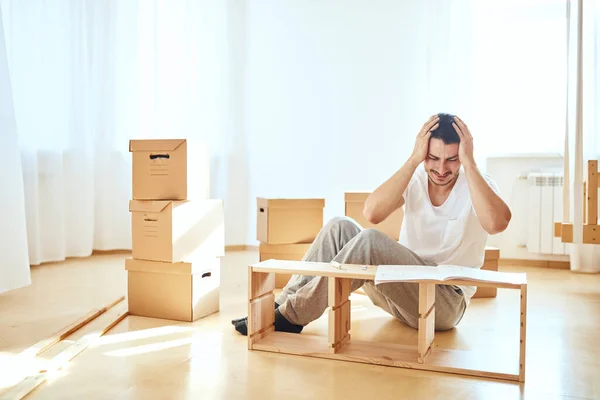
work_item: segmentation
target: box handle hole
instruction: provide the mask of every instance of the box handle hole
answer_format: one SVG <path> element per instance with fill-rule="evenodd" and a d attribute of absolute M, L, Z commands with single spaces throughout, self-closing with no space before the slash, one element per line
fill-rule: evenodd
<path fill-rule="evenodd" d="M 160 158 L 169 159 L 170 157 L 170 155 L 168 154 L 150 154 L 149 157 L 152 160 Z"/>
<path fill-rule="evenodd" d="M 260 208 L 260 212 L 264 212 L 264 208 Z"/>
<path fill-rule="evenodd" d="M 203 278 L 207 277 L 211 277 L 212 273 L 211 275 L 211 272 L 205 272 L 207 273 L 203 273 L 201 277 Z"/>

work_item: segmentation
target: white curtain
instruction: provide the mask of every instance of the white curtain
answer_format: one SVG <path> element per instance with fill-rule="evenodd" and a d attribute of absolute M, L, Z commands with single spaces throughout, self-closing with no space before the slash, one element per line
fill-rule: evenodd
<path fill-rule="evenodd" d="M 562 151 L 564 124 L 565 77 L 566 73 L 565 18 L 565 1 L 529 0 L 427 0 L 423 20 L 427 27 L 425 41 L 426 51 L 427 85 L 422 103 L 430 114 L 442 110 L 460 115 L 473 133 L 478 164 L 483 168 L 487 157 L 496 154 L 533 153 L 558 153 Z"/>
<path fill-rule="evenodd" d="M 227 94 L 224 77 L 227 72 L 227 2 L 171 0 L 165 1 L 93 1 L 71 0 L 48 2 L 44 0 L 0 0 L 2 8 L 23 172 L 29 258 L 32 265 L 91 254 L 92 250 L 130 249 L 131 237 L 128 204 L 131 194 L 131 156 L 127 149 L 130 138 L 183 138 L 200 140 L 211 150 L 213 165 L 221 162 L 227 137 L 223 121 L 226 116 Z"/>
<path fill-rule="evenodd" d="M 568 177 L 565 207 L 563 218 L 573 224 L 573 246 L 571 246 L 571 269 L 581 272 L 600 272 L 600 246 L 596 244 L 583 244 L 583 181 L 587 181 L 587 160 L 600 160 L 600 117 L 598 113 L 600 106 L 600 4 L 596 1 L 587 1 L 567 0 L 565 4 L 568 11 L 567 28 L 569 49 L 567 58 L 568 72 L 567 76 L 568 94 L 566 98 L 567 114 L 565 136 L 565 170 Z M 589 223 L 596 224 L 597 220 Z"/>
<path fill-rule="evenodd" d="M 11 85 L 10 81 L 3 28 L 2 10 L 0 7 L 0 147 L 3 153 L 2 164 L 0 171 L 0 182 L 2 186 L 0 193 L 0 286 L 0 293 L 28 285 L 31 281 L 29 271 L 25 222 L 25 212 L 23 183 L 18 146 L 17 128 L 15 118 Z"/>

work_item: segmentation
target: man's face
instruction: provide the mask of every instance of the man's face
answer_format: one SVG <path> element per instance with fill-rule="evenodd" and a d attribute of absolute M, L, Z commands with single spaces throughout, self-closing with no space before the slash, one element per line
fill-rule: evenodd
<path fill-rule="evenodd" d="M 459 150 L 459 143 L 449 144 L 445 144 L 441 139 L 431 138 L 429 144 L 429 150 L 428 155 L 424 161 L 424 165 L 430 180 L 434 184 L 440 186 L 445 186 L 453 182 L 458 176 L 460 165 L 458 154 Z"/>

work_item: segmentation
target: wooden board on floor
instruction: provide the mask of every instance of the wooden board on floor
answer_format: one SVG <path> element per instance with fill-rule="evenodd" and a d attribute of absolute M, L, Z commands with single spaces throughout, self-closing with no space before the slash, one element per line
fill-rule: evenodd
<path fill-rule="evenodd" d="M 51 359 L 49 365 L 36 374 L 26 377 L 18 384 L 10 388 L 0 395 L 0 400 L 19 400 L 25 397 L 48 379 L 48 375 L 65 367 L 71 360 L 80 354 L 91 345 L 100 337 L 104 335 L 125 318 L 128 314 L 126 303 L 122 303 L 105 313 L 107 314 L 101 318 L 104 324 L 101 329 L 88 333 Z"/>
<path fill-rule="evenodd" d="M 419 363 L 416 348 L 412 346 L 351 340 L 335 353 L 329 351 L 326 337 L 278 332 L 274 332 L 253 344 L 253 350 L 264 351 L 353 362 L 363 363 L 441 372 L 445 372 L 515 381 L 519 381 L 519 373 L 516 360 L 510 358 L 505 355 L 481 356 L 471 351 L 446 349 L 435 349 L 428 356 L 425 363 Z M 507 373 L 502 371 L 515 371 L 512 373 Z"/>
<path fill-rule="evenodd" d="M 89 313 L 77 321 L 62 329 L 50 337 L 42 340 L 20 353 L 18 357 L 22 359 L 25 358 L 31 358 L 37 356 L 55 344 L 69 336 L 122 301 L 126 298 L 122 296 L 100 308 L 91 310 Z"/>

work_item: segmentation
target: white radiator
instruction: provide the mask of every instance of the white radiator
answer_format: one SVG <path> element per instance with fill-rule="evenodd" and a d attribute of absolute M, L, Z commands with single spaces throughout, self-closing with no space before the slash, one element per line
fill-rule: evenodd
<path fill-rule="evenodd" d="M 563 177 L 562 172 L 558 173 L 539 173 L 530 173 L 527 175 L 528 185 L 528 205 L 527 209 L 528 219 L 527 246 L 528 251 L 532 253 L 547 254 L 555 254 L 560 255 L 569 253 L 568 245 L 562 243 L 560 238 L 554 237 L 554 221 L 562 221 L 562 197 Z"/>

